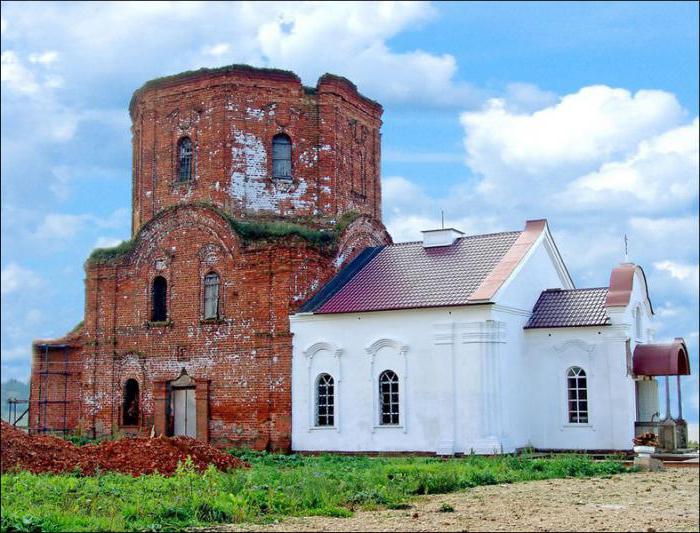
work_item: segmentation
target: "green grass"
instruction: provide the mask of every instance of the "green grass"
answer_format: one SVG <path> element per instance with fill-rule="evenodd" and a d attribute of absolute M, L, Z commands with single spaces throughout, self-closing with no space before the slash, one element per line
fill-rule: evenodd
<path fill-rule="evenodd" d="M 281 455 L 238 451 L 237 455 L 249 461 L 253 468 L 223 474 L 213 469 L 201 475 L 185 464 L 173 477 L 150 475 L 137 478 L 109 473 L 94 477 L 81 477 L 79 473 L 67 475 L 35 475 L 24 472 L 2 475 L 2 531 L 59 531 L 116 530 L 146 531 L 179 530 L 187 527 L 236 522 L 269 522 L 287 516 L 308 516 L 315 515 L 347 517 L 356 509 L 405 508 L 415 495 L 453 492 L 482 485 L 566 477 L 603 476 L 626 471 L 618 461 L 594 462 L 583 456 L 564 456 L 551 459 L 535 459 L 524 457 L 505 457 L 487 458 L 474 456 L 450 460 L 428 457 L 373 458 L 362 456 L 322 456 Z"/>

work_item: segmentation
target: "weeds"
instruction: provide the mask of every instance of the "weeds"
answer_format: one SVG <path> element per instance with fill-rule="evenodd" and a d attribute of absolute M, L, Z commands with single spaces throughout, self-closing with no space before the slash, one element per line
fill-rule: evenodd
<path fill-rule="evenodd" d="M 318 456 L 286 455 L 238 450 L 231 452 L 251 463 L 252 468 L 226 473 L 211 468 L 202 474 L 196 472 L 190 463 L 181 465 L 174 476 L 166 477 L 156 474 L 134 478 L 124 475 L 108 473 L 93 477 L 74 475 L 36 475 L 24 472 L 2 476 L 2 531 L 91 531 L 100 530 L 167 531 L 219 523 L 268 522 L 287 516 L 350 516 L 353 510 L 379 508 L 408 509 L 413 495 L 447 493 L 482 485 L 561 477 L 603 476 L 626 471 L 621 463 L 613 461 L 594 462 L 584 456 L 564 456 L 546 460 L 509 456 L 493 458 L 474 456 L 450 460 L 421 457 L 381 457 L 322 455 Z"/>

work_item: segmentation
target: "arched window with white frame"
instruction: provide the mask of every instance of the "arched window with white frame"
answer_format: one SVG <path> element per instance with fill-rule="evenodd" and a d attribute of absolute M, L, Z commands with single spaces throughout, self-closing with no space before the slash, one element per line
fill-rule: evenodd
<path fill-rule="evenodd" d="M 398 425 L 400 412 L 399 403 L 399 379 L 396 373 L 391 370 L 385 370 L 380 374 L 378 382 L 379 385 L 380 425 Z"/>
<path fill-rule="evenodd" d="M 334 378 L 329 374 L 323 373 L 318 376 L 316 381 L 315 416 L 315 425 L 318 427 L 330 427 L 334 426 L 335 420 L 335 393 Z"/>
<path fill-rule="evenodd" d="M 585 372 L 581 367 L 574 366 L 567 369 L 567 387 L 568 409 L 568 421 L 572 424 L 587 424 L 589 421 L 588 402 L 587 387 L 587 377 Z"/>

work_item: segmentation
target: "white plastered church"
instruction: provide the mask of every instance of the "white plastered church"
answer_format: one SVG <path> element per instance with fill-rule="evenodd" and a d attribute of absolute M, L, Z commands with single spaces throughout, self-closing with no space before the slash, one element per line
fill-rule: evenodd
<path fill-rule="evenodd" d="M 292 387 L 292 449 L 299 451 L 383 452 L 428 452 L 442 455 L 508 453 L 527 446 L 545 450 L 630 450 L 634 435 L 647 431 L 662 433 L 666 423 L 666 448 L 681 448 L 687 432 L 678 401 L 676 417 L 672 416 L 668 391 L 665 406 L 659 406 L 657 378 L 690 374 L 687 350 L 682 338 L 666 344 L 654 344 L 653 309 L 642 268 L 627 262 L 613 268 L 608 287 L 576 289 L 544 219 L 527 222 L 523 231 L 467 236 L 454 229 L 425 231 L 421 242 L 402 243 L 366 249 L 335 276 L 321 291 L 290 319 L 293 336 Z"/>

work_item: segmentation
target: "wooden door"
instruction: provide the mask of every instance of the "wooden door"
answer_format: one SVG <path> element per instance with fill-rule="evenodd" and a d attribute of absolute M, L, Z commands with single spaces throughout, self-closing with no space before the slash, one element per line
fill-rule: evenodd
<path fill-rule="evenodd" d="M 173 389 L 174 425 L 174 435 L 177 436 L 181 435 L 196 438 L 196 413 L 195 388 L 182 388 L 180 389 Z"/>

